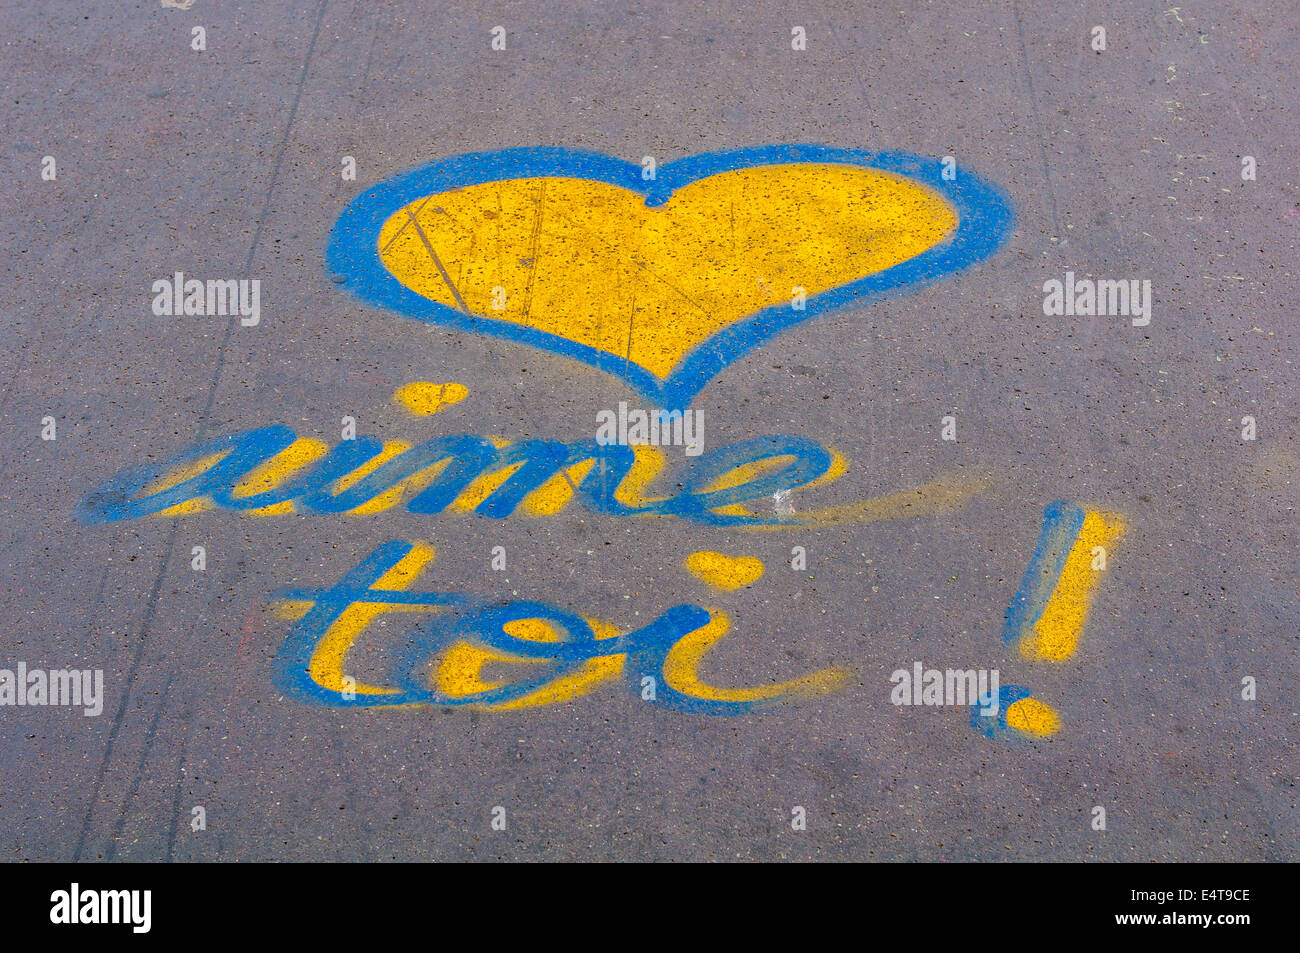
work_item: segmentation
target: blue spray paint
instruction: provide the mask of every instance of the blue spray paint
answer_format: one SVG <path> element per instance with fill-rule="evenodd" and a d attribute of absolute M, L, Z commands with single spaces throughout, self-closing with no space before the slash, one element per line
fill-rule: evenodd
<path fill-rule="evenodd" d="M 377 588 L 377 582 L 415 548 L 408 542 L 389 542 L 376 549 L 336 585 L 325 589 L 280 590 L 276 598 L 311 603 L 307 613 L 295 623 L 272 663 L 273 685 L 287 696 L 304 702 L 343 708 L 388 707 L 410 705 L 449 707 L 501 704 L 523 698 L 556 679 L 576 673 L 592 658 L 626 654 L 625 679 L 628 691 L 640 698 L 642 674 L 653 673 L 657 682 L 655 705 L 681 712 L 714 715 L 745 715 L 791 702 L 784 696 L 741 702 L 709 700 L 686 695 L 672 688 L 663 672 L 668 654 L 680 639 L 710 623 L 711 614 L 695 604 L 673 606 L 644 628 L 599 640 L 590 625 L 578 615 L 546 602 L 515 600 L 494 604 L 463 593 L 418 592 Z M 322 687 L 310 676 L 310 663 L 318 645 L 351 605 L 366 603 L 404 607 L 419 606 L 435 613 L 410 634 L 405 648 L 392 659 L 388 674 L 392 690 L 387 694 L 346 693 Z M 539 663 L 527 676 L 513 682 L 460 696 L 451 696 L 432 688 L 430 667 L 450 645 L 462 642 Z M 504 629 L 511 621 L 542 620 L 559 636 L 557 641 L 537 641 L 516 637 Z"/>
<path fill-rule="evenodd" d="M 88 523 L 114 522 L 157 513 L 183 502 L 208 496 L 216 507 L 243 512 L 290 501 L 303 513 L 340 513 L 355 509 L 440 462 L 448 464 L 405 505 L 410 514 L 440 514 L 479 477 L 517 465 L 518 469 L 476 506 L 475 514 L 499 520 L 511 516 L 525 497 L 566 468 L 589 459 L 597 464 L 577 487 L 578 495 L 593 511 L 619 516 L 663 514 L 711 526 L 780 525 L 771 518 L 716 512 L 720 508 L 804 486 L 830 471 L 833 456 L 817 442 L 794 436 L 767 436 L 715 449 L 685 461 L 680 493 L 636 507 L 619 502 L 616 493 L 635 463 L 632 448 L 621 445 L 602 446 L 595 441 L 524 440 L 499 448 L 483 437 L 469 434 L 436 437 L 403 451 L 339 493 L 332 486 L 382 453 L 382 443 L 371 436 L 342 441 L 283 485 L 251 496 L 235 497 L 232 492 L 249 474 L 295 442 L 294 432 L 285 426 L 273 426 L 235 433 L 196 445 L 162 462 L 125 470 L 88 494 L 77 507 L 77 517 Z M 737 467 L 786 458 L 784 465 L 722 490 L 707 490 L 711 482 Z M 216 464 L 169 489 L 138 496 L 162 477 L 219 452 L 225 454 Z"/>
<path fill-rule="evenodd" d="M 1082 528 L 1086 515 L 1085 511 L 1074 502 L 1056 501 L 1045 507 L 1042 526 L 1037 543 L 1019 587 L 1006 612 L 1002 636 L 1004 643 L 1016 641 L 1031 630 L 1041 616 L 1060 577 L 1066 560 Z"/>

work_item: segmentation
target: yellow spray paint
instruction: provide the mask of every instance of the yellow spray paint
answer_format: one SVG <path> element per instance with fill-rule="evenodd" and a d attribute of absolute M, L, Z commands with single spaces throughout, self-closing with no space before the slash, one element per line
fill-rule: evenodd
<path fill-rule="evenodd" d="M 989 476 L 961 473 L 942 474 L 933 481 L 913 488 L 844 505 L 799 511 L 789 518 L 786 525 L 821 527 L 839 525 L 847 523 L 864 524 L 878 521 L 919 518 L 943 514 L 963 508 L 973 497 L 987 490 L 993 482 Z M 740 528 L 770 529 L 783 528 L 779 525 Z"/>
<path fill-rule="evenodd" d="M 248 474 L 233 488 L 232 497 L 239 498 L 256 495 L 278 487 L 297 471 L 316 461 L 328 452 L 328 446 L 321 441 L 310 438 L 297 438 L 293 443 Z M 285 501 L 247 511 L 253 515 L 267 516 L 293 513 L 293 501 Z"/>
<path fill-rule="evenodd" d="M 312 603 L 304 600 L 287 600 L 279 600 L 274 606 L 274 611 L 278 618 L 291 621 L 296 621 L 302 618 L 312 608 Z"/>
<path fill-rule="evenodd" d="M 1037 736 L 1044 737 L 1055 734 L 1060 730 L 1061 722 L 1056 712 L 1048 705 L 1032 697 L 1027 697 L 1012 703 L 1006 710 L 1006 722 L 1008 726 Z"/>
<path fill-rule="evenodd" d="M 146 487 L 142 495 L 149 496 L 171 489 L 211 468 L 227 456 L 229 450 L 206 456 L 187 466 L 179 468 L 168 474 Z M 159 516 L 177 516 L 197 513 L 212 509 L 213 504 L 208 497 L 196 497 L 159 511 Z"/>
<path fill-rule="evenodd" d="M 578 670 L 553 680 L 521 698 L 496 704 L 467 706 L 483 710 L 504 711 L 528 709 L 569 701 L 586 694 L 599 685 L 617 678 L 622 672 L 626 656 L 620 653 L 590 658 Z M 484 680 L 482 670 L 490 663 L 536 664 L 543 660 L 525 658 L 473 645 L 467 642 L 460 642 L 451 646 L 444 655 L 436 675 L 438 689 L 450 697 L 461 697 L 503 686 L 508 682 Z M 542 642 L 559 642 L 560 636 L 542 619 L 520 619 L 505 624 L 502 629 L 518 638 Z M 613 639 L 619 634 L 613 626 L 593 619 L 586 619 L 597 639 Z"/>
<path fill-rule="evenodd" d="M 485 473 L 475 478 L 446 509 L 450 511 L 468 513 L 472 511 L 509 480 L 512 475 L 524 466 L 525 462 L 521 461 L 503 468 Z M 509 441 L 502 437 L 494 436 L 488 438 L 498 449 L 509 445 Z"/>
<path fill-rule="evenodd" d="M 705 657 L 730 629 L 730 618 L 721 610 L 710 609 L 711 619 L 708 624 L 684 636 L 668 653 L 663 670 L 666 683 L 678 692 L 706 700 L 743 703 L 761 701 L 780 696 L 787 696 L 792 700 L 801 700 L 835 692 L 845 687 L 852 676 L 852 670 L 842 667 L 829 667 L 795 679 L 766 686 L 732 689 L 713 686 L 703 682 L 699 675 L 699 668 Z"/>
<path fill-rule="evenodd" d="M 796 458 L 791 455 L 776 455 L 739 465 L 721 474 L 704 487 L 704 492 L 714 492 L 742 485 L 784 468 L 795 462 Z M 751 516 L 755 514 L 742 503 L 713 507 L 713 512 L 726 515 Z"/>
<path fill-rule="evenodd" d="M 734 557 L 714 551 L 700 551 L 689 555 L 683 563 L 692 574 L 719 590 L 730 591 L 752 584 L 763 575 L 764 565 L 760 560 L 752 557 Z"/>
<path fill-rule="evenodd" d="M 416 416 L 428 416 L 464 400 L 468 395 L 468 387 L 457 382 L 435 383 L 416 381 L 403 385 L 394 394 L 394 401 L 406 408 L 409 413 Z"/>
<path fill-rule="evenodd" d="M 309 676 L 318 684 L 330 691 L 345 692 L 344 665 L 347 654 L 355 642 L 377 616 L 384 613 L 405 611 L 428 612 L 429 608 L 421 606 L 398 606 L 382 603 L 358 603 L 350 605 L 326 632 L 318 644 L 309 664 Z M 427 543 L 417 542 L 405 556 L 378 579 L 373 588 L 378 589 L 407 589 L 421 571 L 434 560 L 435 549 Z M 358 696 L 391 694 L 394 690 L 358 683 L 354 690 Z"/>
<path fill-rule="evenodd" d="M 436 475 L 439 469 L 430 467 L 431 472 L 415 474 L 348 512 L 355 515 L 369 515 L 380 512 L 398 503 L 406 492 L 414 494 Z M 405 440 L 384 441 L 381 452 L 369 461 L 338 480 L 335 485 L 335 493 L 341 493 L 392 459 L 410 449 L 412 445 Z M 445 460 L 440 466 L 448 465 Z"/>
<path fill-rule="evenodd" d="M 596 460 L 590 459 L 561 470 L 522 500 L 519 509 L 523 514 L 532 517 L 550 516 L 558 514 L 571 500 L 577 487 L 596 465 Z"/>
<path fill-rule="evenodd" d="M 754 167 L 720 173 L 681 187 L 660 208 L 648 208 L 641 195 L 598 181 L 559 177 L 506 180 L 465 187 L 414 202 L 393 212 L 376 240 L 383 265 L 406 287 L 449 308 L 541 330 L 622 358 L 664 378 L 694 345 L 739 319 L 770 306 L 790 302 L 794 287 L 803 287 L 809 297 L 909 260 L 945 239 L 958 225 L 956 213 L 938 194 L 912 180 L 862 166 L 804 163 Z"/>
<path fill-rule="evenodd" d="M 656 497 L 649 494 L 648 488 L 662 471 L 666 463 L 666 456 L 660 448 L 646 444 L 633 445 L 634 463 L 626 476 L 615 491 L 615 500 L 631 508 L 638 508 L 662 501 L 666 497 Z"/>
<path fill-rule="evenodd" d="M 1108 553 L 1124 531 L 1124 522 L 1119 516 L 1087 511 L 1078 535 L 1065 561 L 1057 584 L 1033 628 L 1031 636 L 1020 643 L 1023 657 L 1037 660 L 1062 661 L 1071 657 L 1076 650 L 1085 624 L 1092 592 L 1104 571 L 1093 568 L 1095 547 L 1103 547 Z"/>

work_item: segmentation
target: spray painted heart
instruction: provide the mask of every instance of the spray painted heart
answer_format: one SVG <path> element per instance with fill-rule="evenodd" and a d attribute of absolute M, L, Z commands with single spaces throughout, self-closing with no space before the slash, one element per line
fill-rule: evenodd
<path fill-rule="evenodd" d="M 872 153 L 801 144 L 697 155 L 665 165 L 655 172 L 605 155 L 554 148 L 527 148 L 452 157 L 408 171 L 371 188 L 349 204 L 332 230 L 326 264 L 363 300 L 432 323 L 519 341 L 579 360 L 623 379 L 662 408 L 684 408 L 718 372 L 777 332 L 831 309 L 906 293 L 986 258 L 1002 245 L 1011 231 L 1012 213 L 1001 192 L 964 169 L 947 182 L 940 161 L 903 153 Z"/>

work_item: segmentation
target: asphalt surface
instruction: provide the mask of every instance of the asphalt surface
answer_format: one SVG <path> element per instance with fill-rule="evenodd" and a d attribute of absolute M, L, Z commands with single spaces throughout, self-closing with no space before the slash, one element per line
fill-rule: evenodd
<path fill-rule="evenodd" d="M 212 3 L 176 9 L 141 1 L 5 4 L 0 308 L 3 667 L 103 669 L 103 715 L 68 707 L 0 707 L 0 857 L 19 860 L 1300 860 L 1300 601 L 1297 597 L 1297 358 L 1296 19 L 1274 2 L 643 4 Z M 989 479 L 965 505 L 928 516 L 754 532 L 678 519 L 602 515 L 575 502 L 549 518 L 414 513 L 249 515 L 222 509 L 92 524 L 77 507 L 110 477 L 226 433 L 279 424 L 333 446 L 348 415 L 361 433 L 414 443 L 447 433 L 589 440 L 597 410 L 649 404 L 617 376 L 530 344 L 417 321 L 361 300 L 325 264 L 331 229 L 356 196 L 406 169 L 461 154 L 554 145 L 639 162 L 790 143 L 945 157 L 1004 192 L 1015 214 L 1007 242 L 987 259 L 902 297 L 834 309 L 793 326 L 721 369 L 695 398 L 710 448 L 778 433 L 838 449 L 850 470 L 797 506 L 829 506 L 910 489 L 951 471 Z M 292 624 L 273 605 L 280 589 L 330 587 L 384 542 L 428 540 L 438 555 L 413 588 L 542 601 L 631 630 L 684 603 L 725 609 L 733 624 L 699 671 L 714 685 L 762 685 L 834 665 L 853 670 L 845 687 L 798 703 L 726 718 L 648 704 L 615 679 L 567 702 L 520 710 L 335 708 L 285 696 L 272 674 Z M 1060 499 L 1121 516 L 1127 528 L 1096 587 L 1077 650 L 1062 662 L 1030 662 L 1002 641 L 1003 618 L 1034 553 L 1046 505 Z M 1050 737 L 974 731 L 966 708 L 894 706 L 889 674 L 914 663 L 995 669 L 1056 710 L 1061 726 Z M 151 284 L 174 274 L 261 281 L 261 321 L 153 314 Z M 1067 273 L 1151 281 L 1152 317 L 1044 315 L 1043 284 Z M 698 550 L 760 559 L 765 574 L 730 593 L 711 590 L 682 565 Z M 462 383 L 468 396 L 429 417 L 413 417 L 392 395 L 411 381 Z M 789 569 L 792 546 L 807 549 L 807 571 Z M 491 547 L 505 547 L 507 569 L 490 570 Z M 807 50 L 791 49 L 792 26 L 806 27 Z M 1106 26 L 1106 50 L 1090 48 L 1093 25 Z M 946 415 L 956 416 L 958 440 L 940 439 Z M 192 27 L 206 28 L 206 51 L 191 50 Z M 506 50 L 491 50 L 493 26 L 506 27 Z M 1256 157 L 1256 179 L 1242 181 L 1242 156 Z M 356 158 L 356 181 L 340 176 L 343 155 Z M 191 569 L 192 546 L 205 547 L 206 570 Z"/>

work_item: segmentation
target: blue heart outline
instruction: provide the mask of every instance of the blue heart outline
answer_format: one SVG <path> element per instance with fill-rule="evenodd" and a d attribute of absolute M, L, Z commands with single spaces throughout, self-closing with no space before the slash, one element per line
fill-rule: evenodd
<path fill-rule="evenodd" d="M 861 306 L 909 293 L 992 256 L 1008 239 L 1015 221 L 1010 202 L 999 189 L 963 168 L 951 182 L 944 179 L 942 160 L 896 151 L 876 153 L 806 144 L 771 146 L 695 154 L 660 166 L 653 180 L 644 181 L 640 165 L 599 153 L 555 147 L 528 147 L 459 155 L 430 162 L 384 180 L 354 198 L 341 213 L 330 234 L 324 260 L 346 290 L 363 301 L 426 322 L 523 343 L 582 362 L 617 377 L 664 409 L 684 409 L 718 373 L 785 329 L 846 305 Z M 388 217 L 415 200 L 449 190 L 517 178 L 570 177 L 608 183 L 644 196 L 647 208 L 661 207 L 678 187 L 724 172 L 751 167 L 803 163 L 828 163 L 864 166 L 917 181 L 942 195 L 958 213 L 958 226 L 946 239 L 921 254 L 883 270 L 809 297 L 802 312 L 782 303 L 749 314 L 694 345 L 665 380 L 620 356 L 534 328 L 466 313 L 426 298 L 402 284 L 381 262 L 377 236 Z"/>

